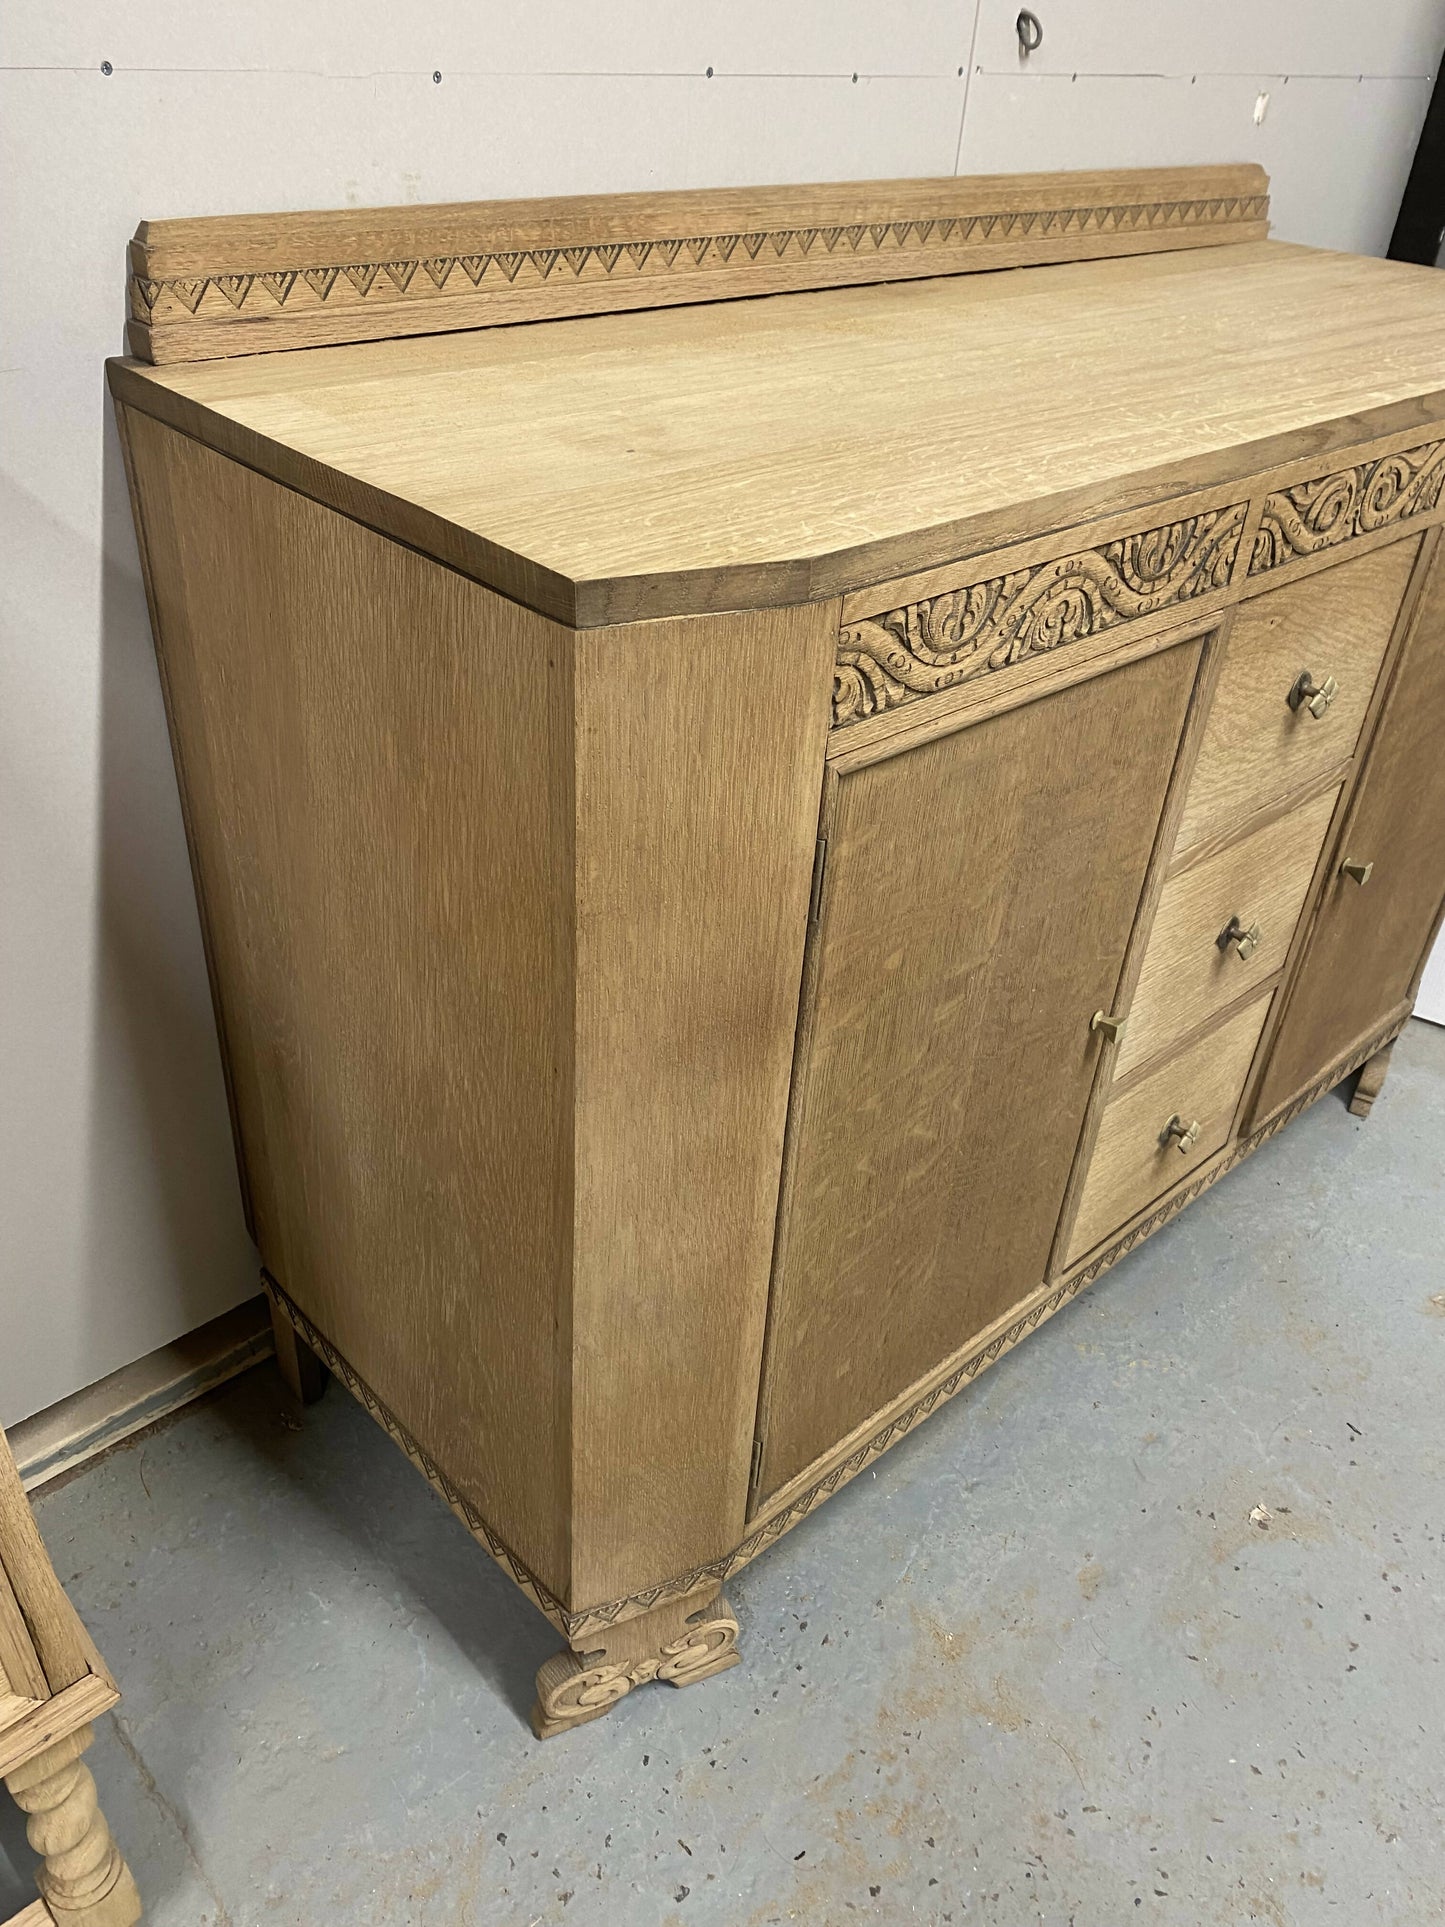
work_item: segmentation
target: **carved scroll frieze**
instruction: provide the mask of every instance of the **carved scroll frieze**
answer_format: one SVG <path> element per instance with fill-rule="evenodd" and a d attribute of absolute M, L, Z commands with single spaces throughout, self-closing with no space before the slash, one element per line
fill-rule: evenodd
<path fill-rule="evenodd" d="M 833 724 L 840 728 L 908 702 L 1228 586 L 1244 527 L 1246 504 L 1240 503 L 1125 536 L 1106 544 L 992 578 L 843 626 L 840 634 L 834 680 Z"/>
<path fill-rule="evenodd" d="M 1445 441 L 1437 441 L 1337 470 L 1267 496 L 1250 557 L 1250 575 L 1266 572 L 1298 557 L 1312 555 L 1373 531 L 1405 522 L 1437 507 L 1445 477 Z"/>

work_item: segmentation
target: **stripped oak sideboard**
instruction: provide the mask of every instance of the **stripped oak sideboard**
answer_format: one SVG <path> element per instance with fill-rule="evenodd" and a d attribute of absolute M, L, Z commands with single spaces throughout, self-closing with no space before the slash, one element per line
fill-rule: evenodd
<path fill-rule="evenodd" d="M 138 1892 L 98 1806 L 95 1782 L 82 1757 L 93 1738 L 92 1722 L 118 1702 L 120 1694 L 55 1574 L 37 1528 L 4 1434 L 0 1431 L 0 1778 L 27 1818 L 27 1835 L 40 1860 L 37 1877 L 41 1897 L 9 1921 L 9 1927 L 132 1927 L 142 1916 Z"/>
<path fill-rule="evenodd" d="M 596 1717 L 642 1680 L 697 1681 L 738 1658 L 722 1582 L 1322 1093 L 1356 1071 L 1355 1109 L 1377 1096 L 1445 898 L 1445 572 L 1445 281 L 1428 270 L 1270 243 L 1265 176 L 1240 168 L 900 182 L 143 224 L 132 251 L 131 358 L 110 363 L 209 959 L 244 1193 L 292 1386 L 314 1392 L 323 1362 L 350 1387 L 564 1637 L 537 1680 L 540 1734 Z"/>

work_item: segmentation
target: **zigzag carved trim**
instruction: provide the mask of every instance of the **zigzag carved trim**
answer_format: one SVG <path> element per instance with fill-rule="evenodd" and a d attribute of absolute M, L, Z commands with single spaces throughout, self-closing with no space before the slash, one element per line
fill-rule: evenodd
<path fill-rule="evenodd" d="M 459 1519 L 575 1647 L 582 1638 L 695 1591 L 709 1581 L 724 1582 L 759 1555 L 992 1364 L 1307 1108 L 1399 1035 L 1409 1018 L 1409 1011 L 1396 1016 L 1206 1172 L 1166 1198 L 1159 1206 L 1011 1322 L 1009 1326 L 881 1425 L 878 1430 L 762 1523 L 726 1555 L 655 1585 L 580 1613 L 569 1612 L 503 1543 L 451 1481 L 266 1271 L 262 1278 L 300 1334 L 401 1447 Z"/>
<path fill-rule="evenodd" d="M 833 727 L 838 728 L 1159 611 L 1228 588 L 1245 523 L 1248 503 L 1240 503 L 1125 536 L 1100 546 L 995 577 L 845 625 L 839 634 L 833 689 Z"/>
<path fill-rule="evenodd" d="M 1411 520 L 1437 507 L 1445 479 L 1445 441 L 1434 441 L 1331 472 L 1267 496 L 1250 557 L 1249 575 L 1264 573 L 1297 558 L 1337 547 L 1359 536 Z"/>
<path fill-rule="evenodd" d="M 772 229 L 386 260 L 299 265 L 265 273 L 153 278 L 133 273 L 129 278 L 131 317 L 146 322 L 199 317 L 204 309 L 223 321 L 236 314 L 267 314 L 432 300 L 445 293 L 453 277 L 470 289 L 540 286 L 555 276 L 562 282 L 624 280 L 644 276 L 672 277 L 772 260 L 803 260 L 813 253 L 870 256 L 950 249 L 1025 239 L 1180 230 L 1262 220 L 1268 215 L 1268 196 L 1033 210 L 1004 210 L 975 216 Z"/>
<path fill-rule="evenodd" d="M 131 245 L 128 286 L 132 352 L 159 363 L 788 291 L 1179 249 L 1264 238 L 1268 230 L 1268 185 L 1261 169 L 1248 165 L 773 187 L 144 222 Z"/>

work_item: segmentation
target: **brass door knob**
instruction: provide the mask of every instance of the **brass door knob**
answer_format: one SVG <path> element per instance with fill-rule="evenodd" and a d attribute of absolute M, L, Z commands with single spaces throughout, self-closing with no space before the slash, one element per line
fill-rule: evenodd
<path fill-rule="evenodd" d="M 1373 861 L 1361 862 L 1354 860 L 1346 860 L 1340 864 L 1340 875 L 1349 879 L 1362 887 L 1369 881 L 1373 867 Z"/>
<path fill-rule="evenodd" d="M 1090 1022 L 1090 1029 L 1101 1033 L 1108 1041 L 1117 1042 L 1123 1038 L 1127 1027 L 1127 1016 L 1114 1016 L 1101 1009 L 1094 1012 Z"/>
<path fill-rule="evenodd" d="M 1161 1135 L 1161 1142 L 1167 1146 L 1171 1139 L 1177 1141 L 1177 1149 L 1186 1156 L 1198 1141 L 1202 1128 L 1199 1119 L 1187 1121 L 1177 1112 L 1170 1118 Z"/>
<path fill-rule="evenodd" d="M 1240 916 L 1234 915 L 1216 940 L 1220 949 L 1226 951 L 1232 947 L 1241 961 L 1248 961 L 1258 948 L 1262 938 L 1262 930 L 1257 922 L 1246 924 Z"/>
<path fill-rule="evenodd" d="M 1287 695 L 1288 705 L 1296 712 L 1303 708 L 1316 719 L 1322 718 L 1338 694 L 1339 684 L 1333 676 L 1327 676 L 1322 684 L 1316 684 L 1311 671 L 1307 668 L 1302 669 Z"/>

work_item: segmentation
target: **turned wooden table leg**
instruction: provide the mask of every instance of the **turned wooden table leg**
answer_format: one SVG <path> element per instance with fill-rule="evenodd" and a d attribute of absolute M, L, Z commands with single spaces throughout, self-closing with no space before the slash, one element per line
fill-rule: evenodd
<path fill-rule="evenodd" d="M 1394 1046 L 1393 1041 L 1366 1061 L 1359 1073 L 1348 1107 L 1351 1114 L 1360 1117 L 1368 1116 L 1385 1080 Z"/>
<path fill-rule="evenodd" d="M 566 1649 L 544 1663 L 537 1673 L 537 1698 L 531 1721 L 538 1738 L 546 1739 L 603 1715 L 638 1684 L 657 1679 L 680 1687 L 708 1678 L 739 1663 L 738 1623 L 717 1585 L 666 1604 L 593 1635 L 579 1635 L 574 1649 Z"/>
<path fill-rule="evenodd" d="M 43 1897 L 60 1927 L 130 1927 L 141 1918 L 141 1905 L 134 1881 L 111 1835 L 97 1802 L 95 1781 L 80 1757 L 93 1740 L 93 1729 L 86 1724 L 12 1771 L 5 1780 L 11 1795 L 28 1816 L 27 1838 L 44 1859 L 36 1879 Z"/>
<path fill-rule="evenodd" d="M 277 1364 L 283 1381 L 294 1398 L 302 1405 L 315 1404 L 324 1393 L 329 1377 L 326 1365 L 297 1332 L 274 1293 L 268 1289 L 267 1296 L 274 1339 Z"/>

